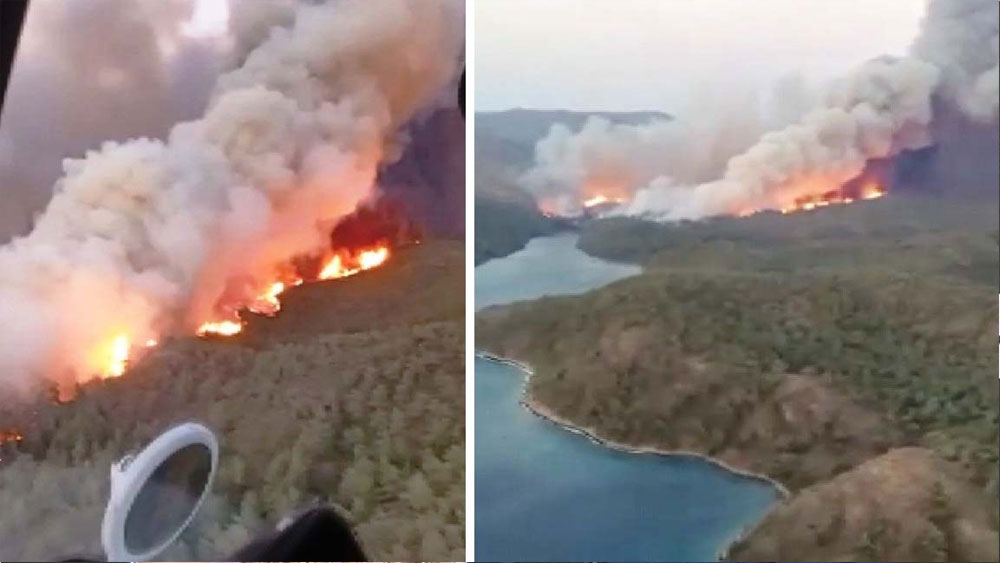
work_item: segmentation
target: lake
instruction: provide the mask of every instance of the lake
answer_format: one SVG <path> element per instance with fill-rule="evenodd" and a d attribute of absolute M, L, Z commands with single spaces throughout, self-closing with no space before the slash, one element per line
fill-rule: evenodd
<path fill-rule="evenodd" d="M 528 412 L 519 403 L 524 373 L 509 365 L 477 358 L 475 364 L 475 559 L 481 561 L 714 561 L 718 553 L 745 527 L 758 520 L 778 497 L 778 491 L 763 481 L 742 477 L 698 458 L 627 453 L 600 446 L 581 435 L 569 432 Z M 489 305 L 552 295 L 584 292 L 641 271 L 635 266 L 607 263 L 576 250 L 576 235 L 564 234 L 532 240 L 521 252 L 476 267 L 476 309 Z"/>

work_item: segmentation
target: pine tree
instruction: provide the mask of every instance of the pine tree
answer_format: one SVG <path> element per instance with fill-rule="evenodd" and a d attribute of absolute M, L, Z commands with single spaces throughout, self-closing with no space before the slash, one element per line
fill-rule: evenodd
<path fill-rule="evenodd" d="M 405 491 L 403 496 L 415 510 L 421 511 L 426 509 L 432 505 L 434 498 L 434 494 L 423 474 L 418 471 L 407 481 Z"/>

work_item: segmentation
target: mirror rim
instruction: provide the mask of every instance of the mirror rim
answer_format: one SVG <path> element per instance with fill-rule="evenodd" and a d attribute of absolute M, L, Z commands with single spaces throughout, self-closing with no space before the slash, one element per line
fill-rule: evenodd
<path fill-rule="evenodd" d="M 211 489 L 218 463 L 218 445 L 214 434 L 202 424 L 187 422 L 173 427 L 161 434 L 130 460 L 126 458 L 112 465 L 110 498 L 102 522 L 101 539 L 106 554 L 111 561 L 148 561 L 172 544 L 194 518 Z M 128 549 L 125 540 L 125 525 L 136 498 L 154 472 L 166 460 L 183 448 L 192 445 L 202 445 L 208 448 L 210 455 L 210 468 L 205 487 L 184 521 L 161 542 L 144 551 L 134 553 Z"/>

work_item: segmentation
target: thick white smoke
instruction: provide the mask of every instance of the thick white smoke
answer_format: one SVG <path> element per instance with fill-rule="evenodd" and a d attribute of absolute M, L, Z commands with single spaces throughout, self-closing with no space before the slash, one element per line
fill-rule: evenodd
<path fill-rule="evenodd" d="M 928 128 L 932 118 L 931 97 L 938 80 L 938 68 L 917 59 L 906 58 L 898 60 L 880 59 L 870 61 L 833 87 L 823 108 L 810 111 L 797 122 L 782 129 L 764 134 L 753 146 L 728 161 L 721 180 L 691 186 L 677 183 L 662 175 L 638 190 L 626 209 L 627 213 L 650 215 L 668 220 L 703 217 L 707 215 L 744 213 L 762 209 L 779 209 L 793 205 L 798 199 L 835 190 L 860 174 L 869 160 L 889 157 L 905 149 L 922 148 L 930 143 Z"/>
<path fill-rule="evenodd" d="M 771 130 L 740 147 L 739 140 L 730 144 L 725 166 L 711 167 L 721 160 L 697 158 L 704 152 L 722 154 L 704 136 L 659 123 L 636 126 L 591 125 L 576 135 L 556 129 L 536 147 L 536 165 L 523 176 L 523 184 L 543 201 L 562 201 L 562 208 L 577 206 L 589 193 L 593 178 L 600 178 L 600 187 L 613 186 L 615 196 L 630 200 L 616 212 L 670 220 L 786 208 L 803 199 L 838 190 L 844 183 L 859 176 L 869 161 L 897 155 L 901 151 L 931 145 L 932 99 L 937 95 L 976 119 L 992 123 L 997 120 L 998 5 L 995 0 L 929 0 L 922 29 L 908 57 L 893 59 L 882 57 L 867 62 L 831 85 L 822 102 L 792 122 Z M 708 131 L 751 130 L 724 116 L 715 123 L 707 121 Z M 690 121 L 700 122 L 703 115 L 693 112 Z"/>
<path fill-rule="evenodd" d="M 642 125 L 616 124 L 602 117 L 590 117 L 578 133 L 558 123 L 535 147 L 535 165 L 521 176 L 520 183 L 538 198 L 545 210 L 564 215 L 577 214 L 583 201 L 599 196 L 615 199 L 629 199 L 636 189 L 668 174 L 671 182 L 689 185 L 713 180 L 731 157 L 747 149 L 766 131 L 783 126 L 798 118 L 812 103 L 812 95 L 799 75 L 788 75 L 778 83 L 769 99 L 765 100 L 735 84 L 723 88 L 707 87 L 693 98 L 693 103 L 676 118 L 655 120 Z"/>
<path fill-rule="evenodd" d="M 251 292 L 273 279 L 275 269 L 294 256 L 324 248 L 330 223 L 349 213 L 372 192 L 377 166 L 398 153 L 397 131 L 423 107 L 431 103 L 453 77 L 463 41 L 454 3 L 447 0 L 347 0 L 321 5 L 296 5 L 290 22 L 281 11 L 273 12 L 287 27 L 273 27 L 265 34 L 250 25 L 260 44 L 248 49 L 241 66 L 219 78 L 204 118 L 176 125 L 164 141 L 144 139 L 106 145 L 78 160 L 68 160 L 53 197 L 31 233 L 0 248 L 0 306 L 9 320 L 0 330 L 0 383 L 22 387 L 44 376 L 67 384 L 102 373 L 117 336 L 126 334 L 133 343 L 192 328 L 211 317 L 221 294 L 243 287 Z M 255 6 L 258 2 L 237 2 L 232 7 Z"/>

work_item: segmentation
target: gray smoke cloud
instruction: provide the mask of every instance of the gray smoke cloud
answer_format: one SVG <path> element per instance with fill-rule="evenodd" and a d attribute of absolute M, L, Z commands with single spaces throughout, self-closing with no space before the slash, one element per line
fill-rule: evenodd
<path fill-rule="evenodd" d="M 800 113 L 794 102 L 775 122 L 757 121 L 767 126 L 746 143 L 746 135 L 754 130 L 753 122 L 742 124 L 725 112 L 714 122 L 703 113 L 691 112 L 687 121 L 705 124 L 701 132 L 658 122 L 636 127 L 593 125 L 576 134 L 556 129 L 536 147 L 536 164 L 521 180 L 543 203 L 556 198 L 562 211 L 578 209 L 593 185 L 629 201 L 614 212 L 665 220 L 689 219 L 721 214 L 735 214 L 794 206 L 795 202 L 832 191 L 860 175 L 869 161 L 894 157 L 903 151 L 919 149 L 932 144 L 933 99 L 944 100 L 980 122 L 997 122 L 997 51 L 998 3 L 993 0 L 929 0 L 920 33 L 907 58 L 874 58 L 830 85 L 818 103 Z M 719 137 L 736 139 L 720 150 L 705 133 L 719 131 Z M 705 153 L 726 158 L 700 158 Z M 745 134 L 731 136 L 733 130 Z"/>
<path fill-rule="evenodd" d="M 52 197 L 31 232 L 0 248 L 0 308 L 20 321 L 0 329 L 0 383 L 24 387 L 44 377 L 67 383 L 100 375 L 121 335 L 135 345 L 167 334 L 184 333 L 217 314 L 220 296 L 243 292 L 249 297 L 259 292 L 292 257 L 325 249 L 330 225 L 372 194 L 378 166 L 397 157 L 404 140 L 397 131 L 426 107 L 434 104 L 456 73 L 464 31 L 451 0 L 348 0 L 322 5 L 296 4 L 291 22 L 278 13 L 279 26 L 254 36 L 260 43 L 248 49 L 237 68 L 218 76 L 203 117 L 174 125 L 163 140 L 146 138 L 106 143 L 79 159 L 67 160 Z M 239 2 L 232 5 L 236 21 L 240 9 L 258 2 Z"/>
<path fill-rule="evenodd" d="M 942 73 L 939 91 L 944 97 L 960 107 L 967 116 L 988 124 L 997 120 L 1000 77 L 998 49 L 998 24 L 1000 3 L 989 0 L 932 0 L 928 3 L 927 10 L 920 34 L 912 46 L 912 55 L 938 67 Z"/>
<path fill-rule="evenodd" d="M 254 47 L 262 43 L 275 28 L 288 28 L 294 23 L 296 7 L 298 3 L 296 0 L 287 0 L 249 1 L 243 0 L 238 9 L 231 13 L 229 21 L 229 29 L 233 39 L 233 48 L 229 57 L 231 66 L 240 66 Z"/>
<path fill-rule="evenodd" d="M 62 158 L 81 155 L 104 140 L 122 140 L 141 135 L 162 137 L 176 121 L 194 118 L 203 111 L 221 62 L 223 46 L 209 39 L 182 37 L 183 28 L 192 16 L 192 0 L 34 0 L 27 16 L 0 126 L 0 183 L 6 199 L 0 209 L 0 242 L 29 231 L 33 216 L 42 210 L 51 196 L 51 189 L 60 172 Z"/>

